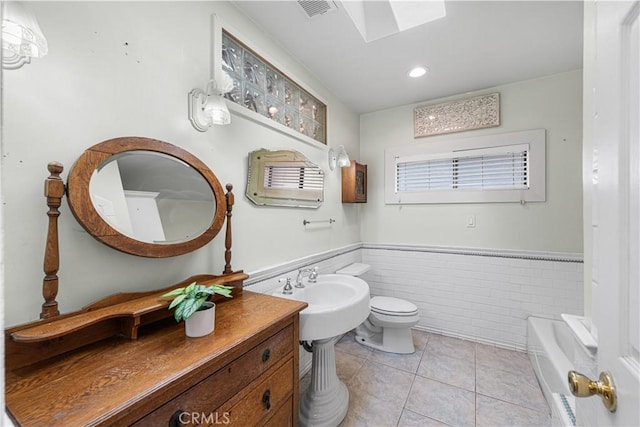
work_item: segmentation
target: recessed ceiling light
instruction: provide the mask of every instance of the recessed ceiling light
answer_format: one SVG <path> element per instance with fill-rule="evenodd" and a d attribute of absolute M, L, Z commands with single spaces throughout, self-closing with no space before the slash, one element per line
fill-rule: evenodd
<path fill-rule="evenodd" d="M 428 69 L 424 67 L 416 67 L 412 69 L 411 69 L 408 74 L 410 77 L 417 78 L 425 75 L 426 74 Z"/>

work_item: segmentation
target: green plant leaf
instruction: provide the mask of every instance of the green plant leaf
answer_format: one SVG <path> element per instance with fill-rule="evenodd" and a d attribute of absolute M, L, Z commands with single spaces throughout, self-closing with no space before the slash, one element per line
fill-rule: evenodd
<path fill-rule="evenodd" d="M 209 296 L 210 295 L 204 295 L 197 299 L 197 306 L 196 310 L 200 310 L 204 304 L 207 300 Z"/>
<path fill-rule="evenodd" d="M 169 309 L 171 310 L 172 309 L 183 301 L 186 297 L 186 295 L 182 294 L 183 295 L 178 295 L 177 297 L 173 299 L 168 308 Z"/>
<path fill-rule="evenodd" d="M 177 288 L 161 296 L 163 297 L 167 297 L 179 295 L 183 294 L 185 288 Z"/>
<path fill-rule="evenodd" d="M 177 322 L 178 322 L 183 319 L 183 314 L 185 306 L 184 304 L 181 304 L 177 306 L 175 312 L 174 311 L 174 316 Z"/>
<path fill-rule="evenodd" d="M 190 294 L 196 293 L 195 292 L 196 287 L 197 285 L 198 287 L 197 282 L 193 282 L 185 288 L 185 293 Z"/>
<path fill-rule="evenodd" d="M 186 320 L 188 318 L 199 308 L 198 301 L 197 299 L 190 298 L 186 300 L 185 299 L 184 309 L 182 313 L 182 318 Z"/>
<path fill-rule="evenodd" d="M 183 288 L 177 288 L 163 295 L 163 297 L 175 297 L 169 305 L 169 309 L 175 309 L 174 316 L 176 321 L 185 320 L 190 317 L 193 313 L 201 308 L 211 295 L 219 294 L 229 298 L 233 298 L 231 294 L 234 288 L 230 286 L 214 284 L 209 286 L 200 285 L 194 282 Z"/>
<path fill-rule="evenodd" d="M 231 293 L 234 288 L 230 286 L 214 284 L 209 287 L 212 291 L 212 293 L 219 294 L 229 298 L 233 298 L 232 297 Z"/>

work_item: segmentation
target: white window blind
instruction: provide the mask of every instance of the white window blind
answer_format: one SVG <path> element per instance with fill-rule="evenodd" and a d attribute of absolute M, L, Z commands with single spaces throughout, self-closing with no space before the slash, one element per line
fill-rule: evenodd
<path fill-rule="evenodd" d="M 396 183 L 395 188 L 397 193 L 422 191 L 486 189 L 528 189 L 529 185 L 528 145 L 516 145 L 474 150 L 466 150 L 436 155 L 411 156 L 407 158 L 396 157 Z"/>
<path fill-rule="evenodd" d="M 263 169 L 262 180 L 259 180 L 263 195 L 275 199 L 293 199 L 315 201 L 323 201 L 323 192 L 324 172 L 318 166 L 310 166 L 302 162 L 296 161 L 282 161 L 280 162 L 265 162 Z"/>
<path fill-rule="evenodd" d="M 271 189 L 299 189 L 322 190 L 323 186 L 323 173 L 318 167 L 294 166 L 278 166 L 266 166 L 264 169 L 264 187 Z"/>
<path fill-rule="evenodd" d="M 420 144 L 388 147 L 385 151 L 385 204 L 457 203 L 518 202 L 531 202 L 546 201 L 545 147 L 546 133 L 544 129 L 530 130 L 457 139 L 451 138 Z"/>

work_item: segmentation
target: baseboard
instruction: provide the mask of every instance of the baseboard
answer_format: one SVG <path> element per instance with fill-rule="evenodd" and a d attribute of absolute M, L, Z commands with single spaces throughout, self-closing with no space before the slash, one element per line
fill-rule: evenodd
<path fill-rule="evenodd" d="M 526 346 L 510 342 L 506 342 L 489 340 L 467 335 L 447 330 L 439 329 L 416 325 L 412 329 L 433 334 L 435 334 L 453 338 L 461 339 L 481 344 L 527 353 L 527 350 Z"/>

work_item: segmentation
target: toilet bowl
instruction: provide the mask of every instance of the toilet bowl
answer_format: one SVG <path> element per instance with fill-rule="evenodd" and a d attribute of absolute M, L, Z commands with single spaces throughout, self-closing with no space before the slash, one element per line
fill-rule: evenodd
<path fill-rule="evenodd" d="M 414 353 L 415 349 L 411 331 L 411 327 L 417 324 L 419 320 L 418 308 L 411 302 L 393 297 L 375 296 L 370 299 L 370 313 L 367 319 L 355 329 L 356 335 L 355 340 L 360 344 L 386 352 L 405 354 Z M 370 270 L 370 265 L 355 263 L 335 272 L 339 274 L 358 276 Z"/>

